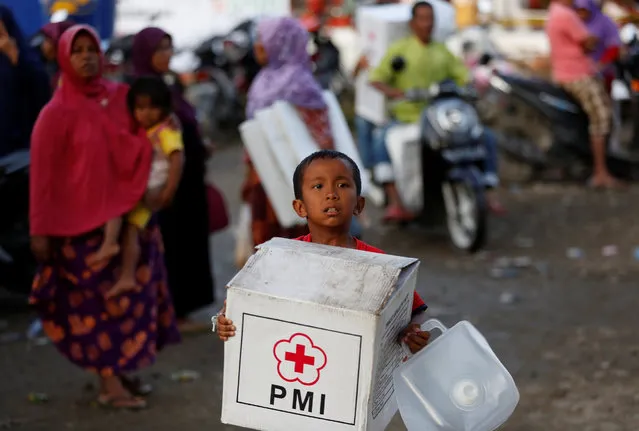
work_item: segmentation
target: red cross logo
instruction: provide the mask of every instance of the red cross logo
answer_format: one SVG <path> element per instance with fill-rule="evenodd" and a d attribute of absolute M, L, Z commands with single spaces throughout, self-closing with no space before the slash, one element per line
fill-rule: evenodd
<path fill-rule="evenodd" d="M 289 338 L 278 341 L 273 348 L 273 354 L 278 363 L 277 368 L 278 375 L 285 381 L 290 382 L 298 382 L 306 386 L 311 386 L 317 383 L 320 377 L 320 373 L 325 367 L 327 362 L 327 358 L 324 350 L 314 344 L 310 337 L 301 333 L 296 333 Z"/>
<path fill-rule="evenodd" d="M 305 365 L 314 365 L 315 361 L 314 357 L 305 355 L 306 348 L 307 347 L 301 344 L 297 344 L 295 353 L 290 352 L 286 352 L 285 356 L 285 360 L 288 361 L 293 362 L 295 366 L 294 369 L 295 373 L 303 374 Z"/>

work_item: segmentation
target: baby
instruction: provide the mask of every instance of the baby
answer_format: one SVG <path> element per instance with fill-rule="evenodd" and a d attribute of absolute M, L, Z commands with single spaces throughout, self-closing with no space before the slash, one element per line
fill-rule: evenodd
<path fill-rule="evenodd" d="M 172 109 L 172 95 L 170 90 L 160 77 L 143 77 L 137 79 L 132 85 L 127 96 L 128 108 L 137 123 L 146 130 L 149 138 L 154 147 L 154 155 L 147 190 L 143 199 L 126 217 L 126 225 L 122 216 L 106 222 L 103 242 L 91 261 L 91 264 L 97 264 L 107 261 L 120 253 L 120 236 L 124 224 L 124 234 L 122 240 L 122 272 L 118 281 L 107 294 L 107 299 L 136 288 L 135 273 L 140 256 L 139 241 L 139 232 L 145 228 L 152 215 L 151 202 L 161 202 L 165 204 L 170 202 L 176 191 L 180 181 L 183 162 L 183 145 L 181 132 L 173 127 L 171 119 Z"/>

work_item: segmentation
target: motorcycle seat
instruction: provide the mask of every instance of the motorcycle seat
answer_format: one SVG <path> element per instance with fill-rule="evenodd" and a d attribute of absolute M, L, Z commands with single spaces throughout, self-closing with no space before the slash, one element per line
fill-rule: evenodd
<path fill-rule="evenodd" d="M 499 73 L 499 76 L 512 86 L 519 87 L 534 93 L 545 93 L 555 97 L 574 101 L 574 98 L 570 94 L 560 87 L 548 81 L 542 79 L 523 77 Z"/>
<path fill-rule="evenodd" d="M 0 158 L 0 172 L 10 174 L 14 172 L 29 166 L 30 162 L 30 157 L 29 150 L 20 150 L 11 153 L 7 155 Z"/>

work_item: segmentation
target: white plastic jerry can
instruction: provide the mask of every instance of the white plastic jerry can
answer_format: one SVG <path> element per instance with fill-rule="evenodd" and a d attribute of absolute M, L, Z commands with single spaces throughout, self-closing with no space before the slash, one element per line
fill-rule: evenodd
<path fill-rule="evenodd" d="M 519 401 L 519 392 L 512 377 L 494 353 L 481 333 L 469 321 L 461 321 L 448 330 L 439 320 L 432 319 L 422 324 L 422 330 L 427 331 L 438 329 L 443 333 L 425 348 L 395 370 L 394 375 L 394 386 L 400 412 L 408 431 L 493 431 L 503 424 L 513 413 Z"/>

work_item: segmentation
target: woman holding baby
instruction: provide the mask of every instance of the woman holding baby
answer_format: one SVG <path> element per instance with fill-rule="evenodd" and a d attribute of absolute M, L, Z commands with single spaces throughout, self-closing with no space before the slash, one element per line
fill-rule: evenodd
<path fill-rule="evenodd" d="M 103 58 L 99 38 L 91 27 L 77 24 L 64 32 L 59 41 L 57 53 L 61 76 L 58 90 L 40 114 L 33 131 L 31 153 L 30 225 L 32 239 L 32 248 L 41 265 L 34 281 L 31 300 L 41 316 L 46 333 L 62 354 L 75 364 L 100 377 L 99 405 L 116 408 L 137 409 L 146 407 L 143 387 L 127 375 L 154 362 L 157 352 L 166 345 L 180 341 L 167 284 L 161 237 L 155 217 L 139 233 L 139 257 L 135 273 L 136 286 L 133 290 L 114 296 L 112 290 L 121 272 L 121 256 L 96 261 L 93 257 L 103 241 L 103 227 L 107 221 L 125 214 L 135 207 L 145 194 L 150 171 L 153 149 L 144 129 L 133 122 L 126 105 L 128 87 L 102 79 Z"/>

